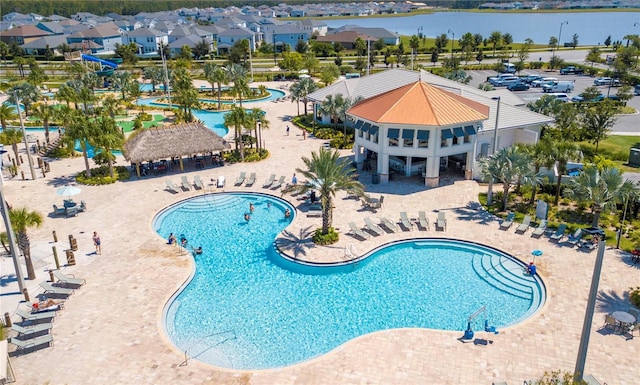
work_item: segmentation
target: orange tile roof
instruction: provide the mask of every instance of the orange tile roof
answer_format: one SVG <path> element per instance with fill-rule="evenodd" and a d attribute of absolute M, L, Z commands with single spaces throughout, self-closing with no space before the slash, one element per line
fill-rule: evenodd
<path fill-rule="evenodd" d="M 379 123 L 420 125 L 431 126 L 444 126 L 488 119 L 489 107 L 477 102 L 422 82 L 418 81 L 365 100 L 352 107 L 347 113 L 371 121 Z"/>

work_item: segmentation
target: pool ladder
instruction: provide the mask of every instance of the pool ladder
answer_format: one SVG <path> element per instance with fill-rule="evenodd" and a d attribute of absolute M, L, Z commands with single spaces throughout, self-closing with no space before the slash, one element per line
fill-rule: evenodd
<path fill-rule="evenodd" d="M 236 335 L 235 330 L 232 329 L 219 332 L 203 337 L 202 339 L 217 336 L 221 336 L 226 334 L 230 335 L 218 342 L 209 346 L 209 347 L 201 351 L 195 355 L 190 357 L 188 355 L 188 350 L 184 349 L 184 361 L 179 366 L 186 366 L 188 362 L 189 358 L 195 358 L 206 351 L 214 347 L 225 343 L 228 341 L 237 339 Z"/>

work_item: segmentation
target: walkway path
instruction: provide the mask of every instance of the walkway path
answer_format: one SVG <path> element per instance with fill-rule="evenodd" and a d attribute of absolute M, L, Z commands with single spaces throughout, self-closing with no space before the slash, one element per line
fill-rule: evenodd
<path fill-rule="evenodd" d="M 541 239 L 499 230 L 495 218 L 477 209 L 476 196 L 483 187 L 472 181 L 461 181 L 427 191 L 415 180 L 380 185 L 365 184 L 372 196 L 385 195 L 385 205 L 376 213 L 362 211 L 355 200 L 336 199 L 334 223 L 342 234 L 339 244 L 328 247 L 310 246 L 306 255 L 313 260 L 344 258 L 344 247 L 353 244 L 359 253 L 395 239 L 420 236 L 457 238 L 480 242 L 505 250 L 527 260 L 532 249 L 541 249 L 545 254 L 536 261 L 549 293 L 548 303 L 537 315 L 522 323 L 500 331 L 500 335 L 478 335 L 478 344 L 459 342 L 462 332 L 416 329 L 389 330 L 363 336 L 315 359 L 291 367 L 260 371 L 236 371 L 216 368 L 191 360 L 184 366 L 184 353 L 175 349 L 163 331 L 162 311 L 164 304 L 188 276 L 192 266 L 189 258 L 155 234 L 151 222 L 156 212 L 167 205 L 202 192 L 193 191 L 174 195 L 165 190 L 165 177 L 153 177 L 105 186 L 80 186 L 83 192 L 75 198 L 87 201 L 88 211 L 70 219 L 46 217 L 42 227 L 30 231 L 38 279 L 26 282 L 33 297 L 38 291 L 38 283 L 48 277 L 46 270 L 53 267 L 52 246 L 57 246 L 60 257 L 68 246 L 68 234 L 78 239 L 77 266 L 63 267 L 63 271 L 87 279 L 87 284 L 70 297 L 53 325 L 54 346 L 11 360 L 20 384 L 146 384 L 169 383 L 192 384 L 427 384 L 487 384 L 500 379 L 516 384 L 551 370 L 573 370 L 596 252 L 587 254 Z M 627 287 L 637 285 L 639 270 L 617 251 L 607 249 L 586 368 L 604 383 L 624 385 L 637 384 L 637 359 L 640 355 L 640 337 L 630 340 L 596 331 L 609 311 L 628 308 Z M 222 175 L 233 181 L 240 171 L 257 172 L 258 182 L 251 188 L 235 188 L 228 184 L 224 191 L 266 191 L 260 186 L 270 173 L 291 177 L 295 167 L 303 167 L 300 156 L 319 148 L 323 141 L 302 136 L 294 129 L 286 136 L 287 117 L 296 113 L 295 103 L 262 103 L 272 127 L 264 132 L 265 141 L 273 156 L 263 162 L 184 172 L 191 181 L 196 173 L 206 180 Z M 82 158 L 52 161 L 48 177 L 34 181 L 6 180 L 5 187 L 8 203 L 48 213 L 61 198 L 54 193 L 57 188 L 73 181 L 73 175 L 83 169 Z M 412 230 L 358 241 L 345 234 L 351 220 L 361 226 L 365 216 L 399 219 L 398 213 L 405 210 L 414 218 L 423 209 L 433 223 L 436 209 L 445 211 L 449 222 L 446 232 Z M 17 293 L 17 283 L 6 275 L 13 271 L 10 259 L 4 255 L 0 263 L 4 275 L 0 285 L 2 312 L 13 314 L 22 296 Z M 320 218 L 308 218 L 299 210 L 288 231 L 293 238 L 320 225 Z M 92 232 L 98 231 L 103 241 L 103 255 L 93 255 Z M 59 242 L 53 244 L 52 231 L 57 231 Z"/>

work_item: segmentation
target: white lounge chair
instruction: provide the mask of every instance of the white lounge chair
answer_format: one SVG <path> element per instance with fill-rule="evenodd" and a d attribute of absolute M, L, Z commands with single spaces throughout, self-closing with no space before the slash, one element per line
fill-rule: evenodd
<path fill-rule="evenodd" d="M 285 182 L 285 176 L 281 176 L 278 181 L 275 182 L 271 187 L 271 189 L 275 189 L 273 190 L 280 188 Z"/>
<path fill-rule="evenodd" d="M 370 218 L 366 217 L 365 219 L 364 217 L 365 224 L 365 228 L 372 232 L 377 236 L 385 234 L 384 233 L 384 232 L 378 225 L 374 224 Z"/>
<path fill-rule="evenodd" d="M 348 224 L 350 228 L 350 233 L 363 239 L 367 239 L 368 237 L 368 235 L 364 232 L 357 228 L 357 227 L 354 222 L 351 222 Z"/>
<path fill-rule="evenodd" d="M 236 186 L 238 186 L 245 182 L 246 176 L 246 172 L 241 172 L 239 176 L 236 180 L 234 184 Z"/>
<path fill-rule="evenodd" d="M 58 281 L 58 283 L 60 283 L 66 286 L 72 286 L 79 287 L 85 284 L 87 280 L 75 278 L 73 275 L 67 275 L 62 272 L 63 271 L 57 270 L 53 270 L 52 273 L 54 276 Z"/>
<path fill-rule="evenodd" d="M 225 183 L 226 179 L 224 176 L 219 176 L 217 179 L 217 188 L 223 188 L 225 187 Z"/>
<path fill-rule="evenodd" d="M 541 221 L 536 228 L 537 229 L 534 229 L 531 235 L 532 236 L 539 237 L 543 235 L 546 230 L 547 226 L 547 220 L 541 220 Z"/>
<path fill-rule="evenodd" d="M 393 232 L 395 232 L 397 231 L 397 227 L 395 224 L 385 217 L 381 217 L 380 220 L 381 220 L 381 224 Z"/>
<path fill-rule="evenodd" d="M 436 230 L 438 229 L 442 229 L 442 231 L 445 231 L 446 230 L 447 222 L 445 216 L 445 212 L 440 211 L 438 214 L 436 225 Z"/>
<path fill-rule="evenodd" d="M 13 344 L 17 347 L 17 351 L 21 352 L 28 349 L 34 349 L 38 346 L 44 345 L 51 346 L 53 345 L 53 338 L 51 334 L 47 334 L 42 336 L 30 339 L 25 340 L 21 340 L 16 338 L 12 338 L 8 341 Z"/>
<path fill-rule="evenodd" d="M 174 185 L 172 181 L 167 179 L 166 182 L 167 190 L 174 193 L 178 193 L 180 190 Z"/>
<path fill-rule="evenodd" d="M 513 224 L 515 216 L 515 214 L 511 212 L 509 213 L 508 213 L 507 217 L 500 225 L 500 229 L 502 230 L 506 230 L 510 228 Z"/>
<path fill-rule="evenodd" d="M 267 179 L 263 185 L 263 188 L 267 188 L 271 187 L 271 186 L 275 180 L 276 176 L 275 174 L 271 174 L 269 178 Z"/>
<path fill-rule="evenodd" d="M 65 297 L 70 295 L 74 293 L 74 289 L 58 287 L 53 286 L 48 282 L 44 281 L 46 282 L 42 282 L 39 284 L 44 290 L 44 294 L 46 295 L 65 296 Z"/>
<path fill-rule="evenodd" d="M 250 187 L 255 183 L 256 179 L 256 173 L 254 172 L 252 172 L 249 177 L 246 181 L 245 186 Z"/>
<path fill-rule="evenodd" d="M 526 215 L 523 220 L 521 224 L 520 223 L 516 229 L 516 233 L 525 233 L 528 229 L 530 225 L 531 219 L 532 219 L 531 215 Z"/>
<path fill-rule="evenodd" d="M 46 319 L 50 319 L 49 320 L 54 318 L 56 314 L 55 312 L 46 312 L 34 313 L 30 313 L 21 309 L 17 309 L 15 313 L 17 315 L 21 317 L 23 321 L 37 321 Z"/>
<path fill-rule="evenodd" d="M 429 228 L 429 221 L 427 217 L 426 218 L 426 213 L 423 211 L 419 211 L 419 218 L 418 216 L 419 224 L 420 228 L 421 228 L 424 230 L 428 230 Z"/>
<path fill-rule="evenodd" d="M 196 189 L 203 189 L 203 183 L 199 175 L 195 175 L 194 178 L 194 185 Z"/>
<path fill-rule="evenodd" d="M 181 179 L 181 186 L 183 190 L 188 191 L 191 189 L 191 186 L 186 176 L 182 176 Z"/>
<path fill-rule="evenodd" d="M 12 325 L 11 329 L 17 333 L 17 335 L 23 337 L 41 332 L 50 330 L 52 327 L 52 323 L 42 323 L 40 324 L 36 324 L 26 327 L 15 324 Z M 21 339 L 24 340 L 24 338 Z"/>
<path fill-rule="evenodd" d="M 400 212 L 400 220 L 403 227 L 408 230 L 412 230 L 413 225 L 409 219 L 406 212 Z"/>

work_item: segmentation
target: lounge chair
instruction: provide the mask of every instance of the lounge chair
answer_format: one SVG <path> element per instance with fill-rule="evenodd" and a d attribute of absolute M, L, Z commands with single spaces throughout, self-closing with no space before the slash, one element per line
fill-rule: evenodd
<path fill-rule="evenodd" d="M 513 224 L 514 218 L 515 218 L 515 214 L 511 212 L 509 213 L 508 213 L 507 217 L 500 225 L 500 229 L 502 230 L 506 230 L 510 228 Z"/>
<path fill-rule="evenodd" d="M 188 180 L 187 177 L 188 176 L 182 176 L 181 179 L 181 186 L 183 190 L 188 191 L 191 189 L 191 185 Z"/>
<path fill-rule="evenodd" d="M 25 340 L 20 340 L 16 338 L 12 338 L 8 341 L 13 344 L 17 347 L 17 351 L 21 352 L 27 349 L 33 348 L 35 351 L 35 347 L 45 345 L 49 346 L 53 345 L 53 338 L 51 334 L 47 334 L 42 336 L 31 339 Z"/>
<path fill-rule="evenodd" d="M 76 288 L 81 286 L 85 284 L 87 280 L 75 278 L 73 275 L 67 275 L 62 272 L 63 271 L 57 270 L 53 270 L 52 273 L 54 277 L 59 281 L 57 282 L 66 286 L 75 286 Z"/>
<path fill-rule="evenodd" d="M 523 220 L 521 224 L 520 223 L 516 229 L 516 233 L 525 233 L 528 229 L 530 225 L 532 217 L 530 216 L 532 215 L 526 215 Z"/>
<path fill-rule="evenodd" d="M 200 190 L 203 189 L 203 183 L 199 175 L 195 175 L 194 178 L 194 184 L 195 188 Z"/>
<path fill-rule="evenodd" d="M 429 228 L 429 221 L 427 217 L 426 218 L 426 213 L 423 211 L 419 211 L 419 215 L 418 219 L 419 227 L 424 230 L 428 230 Z M 446 226 L 446 220 L 445 222 L 445 228 Z M 444 217 L 444 212 L 443 215 Z"/>
<path fill-rule="evenodd" d="M 271 189 L 275 189 L 273 190 L 280 188 L 285 182 L 285 176 L 281 176 L 271 187 Z"/>
<path fill-rule="evenodd" d="M 41 333 L 41 332 L 50 330 L 52 327 L 52 323 L 43 323 L 41 324 L 35 324 L 28 327 L 25 327 L 15 324 L 12 325 L 11 329 L 16 332 L 18 336 L 22 337 L 22 341 L 29 338 L 23 338 L 32 334 Z"/>
<path fill-rule="evenodd" d="M 16 309 L 15 314 L 21 317 L 23 321 L 30 321 L 30 322 L 43 320 L 45 319 L 50 320 L 54 318 L 56 314 L 55 312 L 48 312 L 30 313 L 21 309 Z"/>
<path fill-rule="evenodd" d="M 75 207 L 68 207 L 65 209 L 66 217 L 77 216 L 78 212 L 78 207 L 74 206 Z"/>
<path fill-rule="evenodd" d="M 547 220 L 545 220 L 543 219 L 533 231 L 531 235 L 534 236 L 539 237 L 543 235 L 546 230 L 547 226 Z"/>
<path fill-rule="evenodd" d="M 439 214 L 438 215 L 436 225 L 436 230 L 440 229 L 445 232 L 447 223 L 445 216 L 445 212 L 441 211 L 437 213 Z"/>
<path fill-rule="evenodd" d="M 581 239 L 583 237 L 584 233 L 582 228 L 578 228 L 574 233 L 569 235 L 567 241 L 567 242 L 573 246 L 577 244 Z"/>
<path fill-rule="evenodd" d="M 601 385 L 601 384 L 594 376 L 590 374 L 587 374 L 583 376 L 583 381 L 588 385 Z"/>
<path fill-rule="evenodd" d="M 376 233 L 374 234 L 378 236 L 384 234 L 384 232 L 378 225 L 374 224 L 370 218 L 366 217 L 365 219 L 364 217 L 365 224 L 365 228 L 366 228 L 371 232 Z"/>
<path fill-rule="evenodd" d="M 83 212 L 87 211 L 87 206 L 85 201 L 83 200 L 81 200 L 81 202 L 80 206 L 78 210 L 81 212 Z"/>
<path fill-rule="evenodd" d="M 54 211 L 53 214 L 56 215 L 66 215 L 66 209 L 64 207 L 60 208 L 58 208 L 54 203 L 53 207 Z"/>
<path fill-rule="evenodd" d="M 579 249 L 584 251 L 589 252 L 593 251 L 598 245 L 597 242 L 591 241 L 593 240 L 587 241 L 582 240 L 578 242 L 578 247 Z"/>
<path fill-rule="evenodd" d="M 357 228 L 357 227 L 354 222 L 351 222 L 348 224 L 350 228 L 350 233 L 363 239 L 367 239 L 368 237 L 368 235 L 364 232 Z"/>
<path fill-rule="evenodd" d="M 550 236 L 550 240 L 551 239 L 558 242 L 564 237 L 567 225 L 563 223 L 561 224 L 560 224 L 558 228 L 555 232 L 555 233 Z"/>
<path fill-rule="evenodd" d="M 256 173 L 254 172 L 252 172 L 247 180 L 245 185 L 248 187 L 252 187 L 256 180 Z"/>
<path fill-rule="evenodd" d="M 275 180 L 276 176 L 275 174 L 271 174 L 269 178 L 267 179 L 263 185 L 263 188 L 268 188 L 272 185 Z"/>
<path fill-rule="evenodd" d="M 217 179 L 217 188 L 223 188 L 225 187 L 225 183 L 226 179 L 224 176 L 219 176 Z"/>
<path fill-rule="evenodd" d="M 174 185 L 172 181 L 167 179 L 166 182 L 167 190 L 173 193 L 178 193 L 180 190 Z"/>
<path fill-rule="evenodd" d="M 238 186 L 245 182 L 246 176 L 246 172 L 241 172 L 239 176 L 236 180 L 234 184 L 236 186 Z"/>
<path fill-rule="evenodd" d="M 49 283 L 45 281 L 46 282 L 42 282 L 39 284 L 44 290 L 44 294 L 48 296 L 50 295 L 57 296 L 63 296 L 65 297 L 70 295 L 74 293 L 74 289 L 58 287 L 53 286 Z"/>
<path fill-rule="evenodd" d="M 413 225 L 409 219 L 406 212 L 400 212 L 400 220 L 403 227 L 408 230 L 412 230 Z"/>
<path fill-rule="evenodd" d="M 385 217 L 381 217 L 380 220 L 381 220 L 381 224 L 393 232 L 395 232 L 397 231 L 397 227 L 395 224 Z"/>

